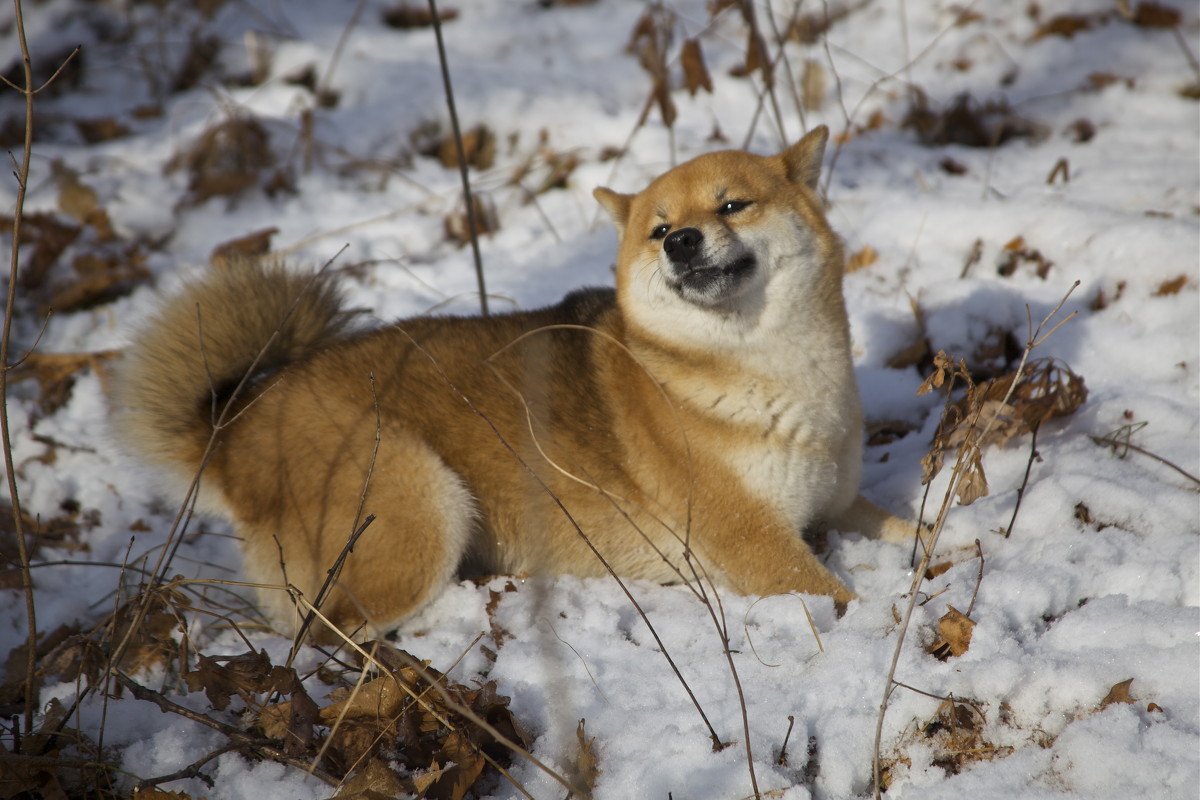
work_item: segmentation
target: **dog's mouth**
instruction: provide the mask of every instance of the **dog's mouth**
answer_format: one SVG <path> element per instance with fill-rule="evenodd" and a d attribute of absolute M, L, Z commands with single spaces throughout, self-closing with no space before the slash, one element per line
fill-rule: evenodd
<path fill-rule="evenodd" d="M 687 301 L 704 306 L 718 306 L 739 294 L 744 281 L 754 273 L 757 267 L 757 259 L 751 254 L 747 254 L 720 266 L 699 266 L 672 264 L 672 274 L 668 279 L 668 283 L 674 291 Z"/>

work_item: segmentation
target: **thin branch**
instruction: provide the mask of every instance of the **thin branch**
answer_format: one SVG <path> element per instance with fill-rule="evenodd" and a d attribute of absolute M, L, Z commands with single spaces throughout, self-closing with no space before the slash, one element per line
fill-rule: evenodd
<path fill-rule="evenodd" d="M 976 538 L 975 542 L 979 563 L 976 584 L 965 616 L 970 618 L 972 612 L 976 601 L 983 577 L 985 562 L 980 540 Z"/>
<path fill-rule="evenodd" d="M 307 771 L 310 765 L 305 761 L 294 757 L 273 746 L 264 738 L 251 735 L 237 728 L 175 703 L 171 701 L 160 693 L 141 685 L 119 670 L 113 670 L 113 674 L 119 684 L 123 686 L 137 699 L 154 703 L 165 713 L 173 713 L 179 716 L 219 732 L 226 736 L 234 746 L 269 758 L 275 761 Z M 338 784 L 337 779 L 322 770 L 317 769 L 310 773 L 331 787 Z"/>
<path fill-rule="evenodd" d="M 482 260 L 478 239 L 478 229 L 476 220 L 474 198 L 471 191 L 468 167 L 461 135 L 461 129 L 457 113 L 436 0 L 428 0 L 431 16 L 432 25 L 435 35 L 441 71 L 459 167 L 475 269 L 482 315 L 486 317 L 489 313 Z"/>
<path fill-rule="evenodd" d="M 1043 335 L 1043 329 L 1057 315 L 1080 282 L 1076 281 L 1057 304 L 1033 331 L 1030 318 L 1027 341 L 1013 379 L 1004 398 L 980 431 L 980 418 L 983 409 L 981 405 L 970 425 L 960 447 L 954 468 L 933 528 L 929 534 L 926 550 L 921 562 L 915 572 L 909 592 L 909 601 L 899 627 L 896 643 L 887 675 L 885 688 L 877 717 L 873 753 L 873 797 L 877 800 L 881 799 L 882 783 L 881 747 L 884 721 L 891 694 L 897 685 L 895 676 L 911 618 L 918 601 L 918 590 L 928 567 L 962 479 L 980 453 L 979 442 L 984 441 L 1000 416 L 1000 409 L 1006 408 L 1016 388 L 1021 382 L 1030 354 L 1050 333 Z M 1064 323 L 1065 319 L 1054 325 L 1051 333 Z"/>
<path fill-rule="evenodd" d="M 0 338 L 0 439 L 7 478 L 12 517 L 21 568 L 21 582 L 26 614 L 26 673 L 24 683 L 24 725 L 27 732 L 32 731 L 37 700 L 36 695 L 37 627 L 29 548 L 25 538 L 20 499 L 12 453 L 12 443 L 8 412 L 8 367 L 19 265 L 20 234 L 31 163 L 33 135 L 33 73 L 23 20 L 21 0 L 14 0 L 15 24 L 22 60 L 24 89 L 11 85 L 23 94 L 25 102 L 25 120 L 21 163 L 16 170 L 17 194 L 13 215 L 9 274 L 2 334 Z"/>
<path fill-rule="evenodd" d="M 223 747 L 206 755 L 189 765 L 173 773 L 152 778 L 142 779 L 137 782 L 134 789 L 135 795 L 143 790 L 155 787 L 161 784 L 191 778 L 200 780 L 210 789 L 214 788 L 215 784 L 211 778 L 199 770 L 210 761 L 228 752 L 237 750 L 237 746 L 231 744 Z"/>
<path fill-rule="evenodd" d="M 1029 456 L 1021 485 L 1017 488 L 1017 499 L 1009 523 L 1004 532 L 1004 537 L 1009 538 L 1011 534 L 1027 488 L 1034 461 L 1038 459 L 1037 440 L 1040 424 L 1033 424 L 1032 431 Z"/>
<path fill-rule="evenodd" d="M 496 427 L 492 420 L 480 411 L 474 404 L 453 382 L 433 356 L 407 333 L 403 328 L 396 327 L 415 348 L 430 361 L 442 379 L 450 388 L 491 430 L 501 444 L 517 461 L 522 468 L 547 495 L 563 514 L 584 543 L 616 582 L 642 619 L 668 663 L 696 708 L 707 728 L 715 751 L 725 746 L 706 715 L 693 692 L 640 604 L 610 564 L 595 546 L 562 502 L 538 474 L 527 463 Z"/>
<path fill-rule="evenodd" d="M 1119 440 L 1110 434 L 1102 437 L 1090 436 L 1091 440 L 1098 445 L 1110 447 L 1115 452 L 1117 448 L 1134 451 L 1150 458 L 1174 470 L 1200 487 L 1200 479 L 1172 462 L 1146 449 L 1124 440 Z"/>
<path fill-rule="evenodd" d="M 327 570 L 326 578 L 312 602 L 313 606 L 306 615 L 302 624 L 293 642 L 292 649 L 285 665 L 290 666 L 316 617 L 316 612 L 327 598 L 328 594 L 336 584 L 346 560 L 353 550 L 358 540 L 375 519 L 375 515 L 371 514 L 366 517 L 358 528 L 354 530 L 339 554 L 333 565 Z"/>

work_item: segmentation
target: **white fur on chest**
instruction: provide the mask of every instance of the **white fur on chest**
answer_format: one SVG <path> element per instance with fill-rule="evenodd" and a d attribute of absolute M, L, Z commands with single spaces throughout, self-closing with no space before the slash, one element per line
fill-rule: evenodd
<path fill-rule="evenodd" d="M 813 374 L 792 377 L 789 387 L 777 381 L 751 381 L 736 392 L 723 394 L 708 409 L 709 414 L 739 429 L 738 444 L 714 455 L 725 462 L 750 493 L 781 512 L 798 530 L 824 514 L 844 493 L 844 483 L 851 478 L 846 467 L 848 440 L 858 436 L 857 400 L 851 376 Z"/>

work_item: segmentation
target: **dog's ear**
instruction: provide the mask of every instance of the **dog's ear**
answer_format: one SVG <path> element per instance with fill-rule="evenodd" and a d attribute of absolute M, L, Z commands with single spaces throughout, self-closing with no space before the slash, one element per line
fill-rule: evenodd
<path fill-rule="evenodd" d="M 815 191 L 820 175 L 822 163 L 829 132 L 827 127 L 822 125 L 815 128 L 793 145 L 779 155 L 784 165 L 787 176 L 791 181 L 804 184 Z"/>
<path fill-rule="evenodd" d="M 618 193 L 604 187 L 599 187 L 594 190 L 593 195 L 598 202 L 602 205 L 611 217 L 617 228 L 619 235 L 623 235 L 627 222 L 632 199 L 632 195 Z"/>

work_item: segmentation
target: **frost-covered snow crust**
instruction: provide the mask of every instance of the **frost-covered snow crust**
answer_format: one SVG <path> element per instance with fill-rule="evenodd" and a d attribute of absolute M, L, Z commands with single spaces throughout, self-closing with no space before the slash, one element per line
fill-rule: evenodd
<path fill-rule="evenodd" d="M 954 564 L 925 585 L 895 677 L 925 693 L 970 700 L 983 754 L 949 761 L 936 729 L 941 700 L 900 687 L 892 696 L 881 748 L 894 798 L 1194 798 L 1200 775 L 1200 496 L 1193 476 L 1200 474 L 1200 134 L 1196 5 L 1176 2 L 1177 29 L 1135 24 L 1106 3 L 1027 4 L 988 0 L 971 4 L 866 2 L 810 45 L 797 36 L 774 71 L 781 122 L 768 102 L 758 116 L 762 74 L 730 75 L 745 59 L 746 24 L 734 9 L 710 25 L 705 2 L 674 2 L 672 59 L 686 37 L 700 36 L 715 91 L 688 95 L 678 60 L 670 62 L 678 115 L 670 137 L 656 108 L 632 137 L 652 82 L 625 47 L 645 6 L 639 2 L 549 3 L 473 0 L 443 26 L 462 120 L 495 134 L 495 157 L 473 173 L 500 226 L 481 242 L 493 308 L 540 306 L 581 285 L 609 284 L 616 239 L 589 194 L 596 184 L 632 192 L 676 161 L 750 137 L 750 149 L 771 153 L 819 122 L 845 134 L 827 183 L 831 222 L 866 264 L 845 279 L 867 427 L 908 433 L 867 447 L 863 492 L 895 513 L 917 515 L 924 491 L 919 463 L 938 424 L 939 398 L 915 394 L 925 375 L 887 364 L 922 337 L 914 303 L 930 345 L 983 367 L 1004 360 L 1004 333 L 1023 344 L 1028 314 L 1036 323 L 1079 281 L 1064 311 L 1079 313 L 1037 349 L 1085 377 L 1090 398 L 1073 416 L 1043 425 L 1013 533 L 1004 537 L 1029 460 L 1029 436 L 984 453 L 991 494 L 950 514 L 938 560 Z M 351 301 L 385 319 L 431 310 L 470 314 L 478 307 L 470 250 L 447 241 L 445 217 L 458 214 L 459 174 L 423 152 L 448 126 L 432 30 L 383 25 L 383 5 L 311 1 L 216 3 L 210 19 L 185 4 L 106 4 L 53 0 L 25 5 L 34 59 L 52 60 L 83 43 L 79 82 L 38 98 L 38 134 L 26 213 L 63 213 L 62 187 L 76 181 L 93 190 L 119 241 L 137 242 L 146 272 L 166 288 L 223 242 L 273 227 L 272 247 L 298 262 L 346 268 Z M 704 724 L 635 611 L 613 581 L 538 577 L 456 585 L 400 632 L 400 646 L 446 671 L 459 683 L 495 679 L 546 765 L 567 772 L 578 755 L 578 720 L 595 740 L 597 799 L 749 797 L 748 745 L 762 793 L 790 800 L 867 795 L 876 715 L 912 573 L 906 548 L 831 533 L 827 563 L 860 597 L 839 620 L 827 598 L 807 597 L 820 648 L 798 597 L 721 597 L 750 722 L 747 743 L 735 686 L 709 612 L 684 588 L 631 585 L 727 748 L 714 753 Z M 174 512 L 157 501 L 153 481 L 107 437 L 101 377 L 82 371 L 65 406 L 42 413 L 33 382 L 19 384 L 10 403 L 19 483 L 26 511 L 47 521 L 76 506 L 88 524 L 69 542 L 37 551 L 40 561 L 82 562 L 34 569 L 39 630 L 92 623 L 113 607 L 120 562 L 158 554 Z M 106 705 L 93 693 L 78 712 L 130 776 L 168 775 L 225 744 L 222 736 L 127 696 Z M 255 119 L 266 132 L 269 159 L 244 192 L 205 197 L 180 158 L 213 125 L 234 118 Z M 162 786 L 212 800 L 326 798 L 333 790 L 293 768 L 226 753 L 203 768 L 213 786 L 191 778 Z M 117 348 L 157 299 L 144 280 L 127 297 L 54 317 L 37 347 L 43 353 Z M 935 114 L 969 94 L 972 113 L 1017 132 L 995 148 L 936 142 L 938 132 L 902 125 L 919 92 Z M 203 522 L 178 550 L 173 569 L 189 578 L 237 579 L 240 559 L 220 524 Z M 942 662 L 924 650 L 948 606 L 966 611 L 975 592 L 969 650 Z M 244 652 L 246 644 L 210 615 L 188 619 L 190 646 L 211 654 Z M 192 88 L 170 92 L 190 41 L 210 35 L 225 43 Z M 19 591 L 0 594 L 0 653 L 24 642 L 25 610 Z M 793 15 L 790 2 L 756 5 L 770 55 Z M 533 797 L 562 797 L 562 787 L 519 758 L 510 771 Z M 802 123 L 792 96 L 809 59 L 826 79 Z M 118 120 L 128 134 L 89 145 L 75 120 Z M 16 325 L 15 353 L 32 345 L 41 322 L 30 303 Z M 252 642 L 281 664 L 290 642 L 249 626 Z M 1112 686 L 1132 677 L 1131 702 L 1101 703 Z M 0 91 L 0 123 L 21 111 L 16 93 Z M 41 696 L 69 703 L 76 684 L 59 683 Z M 1113 433 L 1140 449 L 1102 447 L 1093 440 Z M 16 183 L 0 184 L 0 205 L 11 214 Z M 488 797 L 519 798 L 518 789 L 497 780 Z M 4 25 L 0 52 L 16 57 L 15 33 Z M 948 469 L 929 489 L 931 509 L 945 490 Z M 318 105 L 309 85 L 337 95 L 335 104 Z M 803 3 L 800 18 L 821 20 L 821 4 Z M 175 699 L 208 713 L 203 694 Z M 306 651 L 297 666 L 313 668 L 321 657 Z M 785 766 L 779 751 L 793 720 Z"/>

